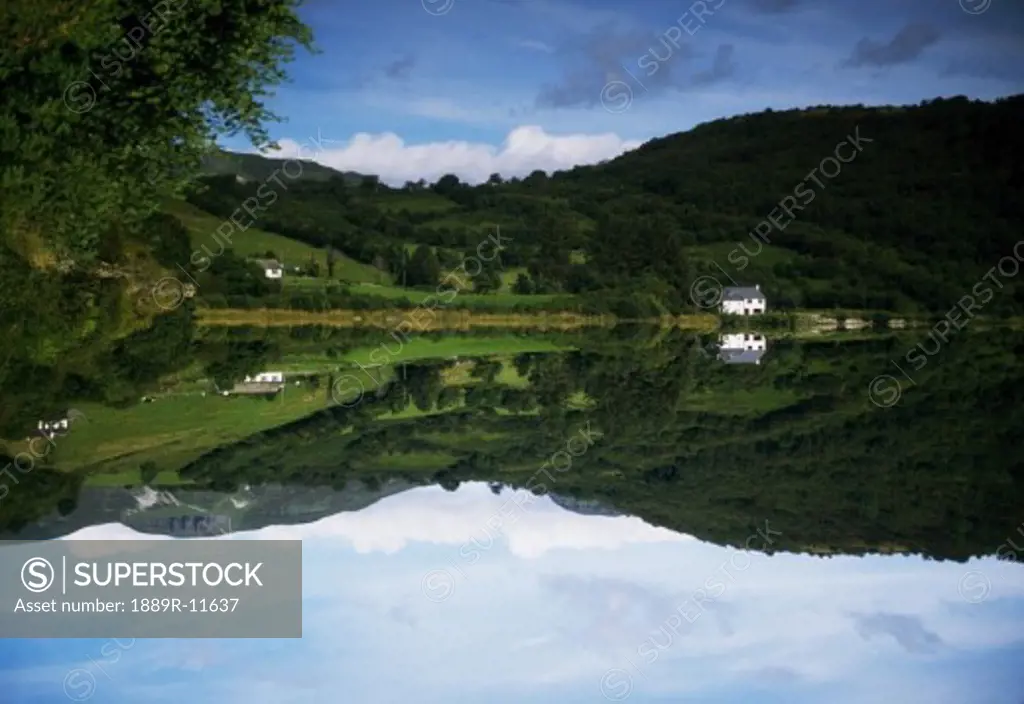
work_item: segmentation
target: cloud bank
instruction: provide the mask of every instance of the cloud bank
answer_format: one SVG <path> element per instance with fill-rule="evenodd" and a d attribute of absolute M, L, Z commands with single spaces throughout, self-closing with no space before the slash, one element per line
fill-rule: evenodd
<path fill-rule="evenodd" d="M 562 509 L 546 497 L 534 497 L 532 502 L 526 501 L 527 492 L 505 492 L 494 496 L 484 484 L 469 484 L 453 494 L 436 487 L 417 488 L 388 498 L 359 511 L 338 513 L 311 523 L 273 526 L 237 534 L 239 538 L 267 540 L 343 540 L 361 554 L 376 552 L 394 554 L 414 543 L 456 546 L 472 543 L 485 550 L 493 543 L 507 543 L 508 552 L 518 558 L 535 558 L 554 550 L 618 549 L 632 544 L 682 542 L 694 538 L 648 524 L 636 517 L 586 516 Z M 65 538 L 71 540 L 141 540 L 168 537 L 143 534 L 121 524 L 107 524 L 83 529 Z"/>
<path fill-rule="evenodd" d="M 640 146 L 641 141 L 624 139 L 612 133 L 555 135 L 533 125 L 514 128 L 500 146 L 470 141 L 451 141 L 410 144 L 392 132 L 378 134 L 360 133 L 345 141 L 323 139 L 324 147 L 314 159 L 319 163 L 339 170 L 378 175 L 383 183 L 394 186 L 421 179 L 432 183 L 445 174 L 454 174 L 464 181 L 475 184 L 485 182 L 492 173 L 499 173 L 505 178 L 525 176 L 535 170 L 551 172 L 607 160 Z M 279 143 L 282 151 L 272 156 L 310 158 L 311 147 L 283 138 Z"/>

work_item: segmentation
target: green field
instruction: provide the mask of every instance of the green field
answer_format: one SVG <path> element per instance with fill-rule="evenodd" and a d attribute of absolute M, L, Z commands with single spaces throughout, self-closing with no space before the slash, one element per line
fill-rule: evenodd
<path fill-rule="evenodd" d="M 752 389 L 740 389 L 725 391 L 718 389 L 693 394 L 684 401 L 683 408 L 690 411 L 714 413 L 730 416 L 758 416 L 788 407 L 803 400 L 804 396 L 793 391 L 762 387 Z"/>
<path fill-rule="evenodd" d="M 330 389 L 288 386 L 275 398 L 269 401 L 256 397 L 224 397 L 212 394 L 170 394 L 147 404 L 138 404 L 127 409 L 117 409 L 95 404 L 81 404 L 80 409 L 87 419 L 76 425 L 74 432 L 61 439 L 54 452 L 55 465 L 60 469 L 71 470 L 89 466 L 103 473 L 136 472 L 143 462 L 153 461 L 161 471 L 172 471 L 213 448 L 240 440 L 253 434 L 301 418 L 331 404 Z M 391 371 L 388 367 L 376 373 L 387 379 Z"/>
<path fill-rule="evenodd" d="M 562 294 L 544 294 L 524 295 L 509 293 L 504 291 L 488 294 L 459 293 L 449 304 L 439 298 L 434 290 L 407 289 L 396 286 L 377 285 L 370 283 L 361 283 L 350 286 L 351 292 L 392 300 L 406 298 L 415 304 L 424 302 L 432 297 L 437 303 L 436 308 L 442 309 L 446 308 L 475 307 L 492 309 L 509 308 L 521 305 L 543 307 L 557 301 L 564 301 L 567 307 L 571 307 L 574 297 Z"/>
<path fill-rule="evenodd" d="M 433 295 L 436 309 L 453 308 L 468 308 L 498 310 L 512 308 L 517 306 L 544 307 L 556 302 L 562 302 L 565 309 L 571 309 L 576 300 L 573 296 L 565 294 L 516 294 L 511 291 L 519 272 L 525 272 L 525 268 L 516 268 L 502 273 L 502 287 L 494 293 L 478 294 L 467 292 L 460 293 L 449 303 L 437 297 L 436 290 L 405 288 L 397 285 L 362 281 L 349 284 L 350 292 L 389 301 L 406 299 L 415 305 L 430 300 Z M 333 280 L 306 276 L 290 276 L 286 273 L 282 281 L 285 289 L 314 291 L 326 287 Z M 442 285 L 443 291 L 456 284 L 454 279 Z"/>
<path fill-rule="evenodd" d="M 271 250 L 286 267 L 285 280 L 288 280 L 288 267 L 307 264 L 312 256 L 319 263 L 322 270 L 326 272 L 327 254 L 325 249 L 313 247 L 302 242 L 250 226 L 244 233 L 234 233 L 231 243 L 236 254 L 245 257 L 262 257 Z M 221 246 L 212 237 L 222 224 L 222 220 L 185 202 L 175 201 L 166 207 L 167 212 L 179 219 L 188 230 L 192 246 L 199 247 L 204 244 L 212 251 L 220 251 Z M 334 278 L 343 281 L 385 283 L 391 283 L 390 275 L 370 265 L 359 262 L 343 255 L 339 255 L 335 264 Z"/>
<path fill-rule="evenodd" d="M 531 352 L 550 352 L 567 351 L 573 348 L 534 336 L 501 335 L 497 336 L 448 336 L 439 339 L 415 337 L 403 344 L 391 339 L 380 345 L 355 349 L 342 356 L 341 360 L 350 364 L 392 364 L 427 359 L 449 359 L 455 357 L 471 357 L 508 356 Z"/>
<path fill-rule="evenodd" d="M 502 369 L 494 379 L 497 384 L 514 388 L 528 388 L 530 384 L 528 379 L 520 375 L 510 358 L 495 360 L 502 362 Z M 445 371 L 444 378 L 446 386 L 462 386 L 476 383 L 473 373 L 474 362 L 467 361 Z"/>
<path fill-rule="evenodd" d="M 113 485 L 139 483 L 139 466 L 151 460 L 160 472 L 159 483 L 167 485 L 177 482 L 177 469 L 213 449 L 306 416 L 332 404 L 331 391 L 325 382 L 318 387 L 289 385 L 272 401 L 257 397 L 227 397 L 196 391 L 201 386 L 194 378 L 149 403 L 118 409 L 96 404 L 80 404 L 85 420 L 77 425 L 74 432 L 59 440 L 53 456 L 55 467 L 69 471 L 90 467 L 90 482 Z M 504 363 L 497 382 L 521 388 L 529 382 L 519 376 L 511 362 L 511 356 L 527 352 L 554 352 L 572 349 L 549 340 L 511 335 L 499 335 L 491 337 L 459 336 L 436 339 L 412 338 L 397 350 L 392 340 L 387 351 L 380 346 L 361 347 L 339 357 L 304 353 L 273 364 L 274 369 L 320 373 L 359 364 L 374 366 L 373 376 L 382 383 L 391 378 L 398 363 L 435 358 L 501 357 Z M 472 363 L 458 366 L 445 376 L 447 385 L 459 386 L 471 382 Z M 393 417 L 411 417 L 422 413 L 411 407 Z"/>

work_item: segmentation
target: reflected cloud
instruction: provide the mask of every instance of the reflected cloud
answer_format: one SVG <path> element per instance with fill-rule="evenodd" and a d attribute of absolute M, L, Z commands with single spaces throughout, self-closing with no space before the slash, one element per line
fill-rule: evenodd
<path fill-rule="evenodd" d="M 304 542 L 304 623 L 302 640 L 229 642 L 138 641 L 101 685 L 95 701 L 223 703 L 317 702 L 337 699 L 339 682 L 352 701 L 600 702 L 602 680 L 613 670 L 619 690 L 628 683 L 630 703 L 692 699 L 700 701 L 875 702 L 903 693 L 908 700 L 951 703 L 967 700 L 1014 704 L 1007 694 L 1024 694 L 1006 663 L 1024 654 L 1024 573 L 1019 565 L 991 558 L 963 564 L 902 555 L 854 557 L 751 552 L 722 547 L 650 526 L 632 517 L 575 514 L 544 496 L 500 527 L 485 558 L 464 570 L 448 599 L 432 602 L 419 591 L 424 574 L 455 559 L 460 543 L 480 537 L 511 492 L 494 495 L 485 484 L 469 484 L 452 493 L 427 487 L 392 495 L 360 511 L 336 514 L 310 524 L 269 527 L 216 539 L 301 538 Z M 63 675 L 98 650 L 98 642 L 0 643 L 0 687 L 24 704 L 55 701 Z M 985 574 L 993 589 L 985 601 L 971 604 L 958 594 L 958 583 L 969 570 Z M 121 525 L 105 525 L 79 531 L 71 539 L 122 539 L 142 536 Z"/>
<path fill-rule="evenodd" d="M 936 634 L 926 629 L 921 622 L 920 618 L 901 614 L 892 614 L 878 613 L 876 614 L 857 614 L 853 616 L 858 633 L 866 640 L 882 635 L 892 637 L 907 653 L 934 653 L 944 645 L 942 639 Z"/>
<path fill-rule="evenodd" d="M 496 497 L 484 483 L 469 483 L 453 494 L 438 487 L 417 488 L 384 499 L 361 511 L 339 513 L 311 523 L 273 526 L 236 534 L 253 539 L 300 539 L 304 540 L 343 539 L 359 553 L 396 553 L 415 543 L 458 546 L 475 541 L 477 545 L 490 544 L 499 540 L 507 543 L 508 550 L 517 557 L 536 558 L 555 550 L 618 549 L 634 543 L 683 542 L 694 538 L 650 525 L 633 516 L 590 516 L 564 510 L 549 497 L 533 497 L 531 504 L 524 500 L 528 492 L 504 492 Z M 81 529 L 68 539 L 119 540 L 138 538 L 140 534 L 120 523 Z"/>

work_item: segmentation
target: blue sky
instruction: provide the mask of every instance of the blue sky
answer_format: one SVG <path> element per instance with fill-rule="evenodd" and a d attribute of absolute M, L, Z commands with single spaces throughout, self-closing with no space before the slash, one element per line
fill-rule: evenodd
<path fill-rule="evenodd" d="M 270 106 L 289 121 L 271 130 L 284 146 L 334 166 L 376 173 L 393 184 L 423 177 L 431 181 L 449 170 L 469 180 L 482 180 L 495 170 L 509 176 L 607 159 L 652 137 L 685 130 L 701 122 L 742 113 L 820 104 L 911 104 L 939 96 L 965 95 L 986 100 L 1024 91 L 1024 5 L 1010 0 L 734 0 L 613 2 L 606 0 L 379 0 L 370 4 L 313 0 L 301 10 L 322 52 L 302 55 L 291 67 L 293 82 L 281 87 Z"/>
<path fill-rule="evenodd" d="M 492 495 L 485 484 L 470 484 L 451 494 L 433 486 L 391 496 L 361 511 L 338 514 L 311 524 L 266 528 L 237 538 L 301 538 L 303 542 L 304 631 L 302 640 L 0 641 L 0 693 L 19 704 L 63 701 L 65 681 L 71 695 L 87 693 L 83 683 L 93 683 L 91 703 L 281 704 L 338 701 L 380 704 L 415 702 L 562 703 L 620 701 L 641 704 L 667 701 L 871 704 L 881 701 L 936 704 L 1020 704 L 1024 694 L 1019 665 L 1024 657 L 1024 572 L 1020 565 L 986 558 L 963 564 L 900 556 L 836 557 L 749 553 L 723 548 L 625 517 L 584 516 L 563 510 L 544 497 L 513 511 L 501 509 L 513 494 Z M 139 537 L 120 524 L 86 528 L 76 538 L 113 539 Z M 709 596 L 697 607 L 694 593 L 703 587 Z M 752 533 L 752 547 L 764 540 Z"/>

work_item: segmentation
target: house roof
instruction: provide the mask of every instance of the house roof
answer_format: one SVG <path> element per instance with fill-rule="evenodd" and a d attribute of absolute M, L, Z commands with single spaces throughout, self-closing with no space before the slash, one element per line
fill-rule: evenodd
<path fill-rule="evenodd" d="M 261 265 L 266 269 L 279 269 L 283 268 L 281 263 L 275 259 L 254 259 L 255 262 Z"/>
<path fill-rule="evenodd" d="M 723 300 L 730 301 L 734 301 L 750 299 L 765 300 L 766 298 L 763 292 L 755 287 L 736 287 L 726 286 L 723 291 Z"/>
<path fill-rule="evenodd" d="M 719 359 L 728 364 L 757 363 L 765 354 L 767 350 L 721 349 L 719 353 Z"/>

